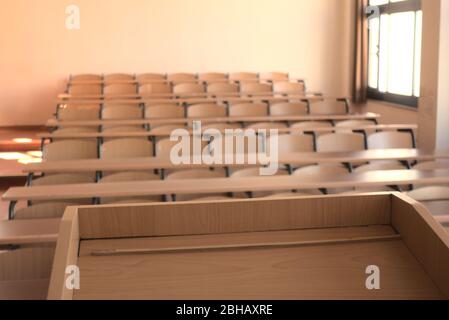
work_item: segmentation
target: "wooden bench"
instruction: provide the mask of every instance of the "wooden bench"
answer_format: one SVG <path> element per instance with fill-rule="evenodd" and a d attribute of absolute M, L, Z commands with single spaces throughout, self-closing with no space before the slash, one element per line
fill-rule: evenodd
<path fill-rule="evenodd" d="M 179 98 L 163 98 L 159 95 L 150 96 L 146 95 L 129 94 L 117 96 L 109 95 L 110 96 L 96 95 L 70 96 L 57 99 L 56 102 L 58 105 L 71 104 L 102 104 L 107 102 L 107 104 L 144 104 L 148 103 L 155 104 L 171 104 L 175 103 L 187 105 L 205 103 L 249 103 L 257 101 L 272 102 L 270 103 L 281 102 L 285 102 L 286 100 L 301 101 L 317 101 L 325 99 L 347 99 L 347 97 L 332 97 L 313 94 L 305 95 L 292 95 L 286 96 L 281 94 L 279 95 L 269 95 L 265 94 L 261 95 L 254 95 L 248 94 L 242 97 L 236 96 L 235 97 L 223 96 L 216 94 L 212 97 L 189 97 L 187 96 Z"/>
<path fill-rule="evenodd" d="M 40 201 L 50 200 L 55 201 L 60 200 L 100 198 L 105 197 L 130 197 L 175 194 L 212 194 L 232 192 L 246 192 L 296 190 L 342 188 L 351 188 L 355 187 L 364 188 L 386 186 L 395 186 L 416 184 L 427 185 L 449 184 L 449 170 L 435 170 L 431 171 L 423 170 L 387 170 L 383 171 L 374 171 L 341 175 L 322 175 L 315 177 L 276 176 L 237 178 L 220 178 L 176 180 L 141 181 L 97 184 L 98 183 L 47 186 L 25 187 L 10 188 L 3 196 L 3 200 L 13 203 L 23 200 Z"/>
<path fill-rule="evenodd" d="M 23 167 L 23 171 L 27 173 L 36 173 L 40 172 L 51 173 L 61 173 L 70 172 L 74 173 L 104 171 L 133 171 L 163 169 L 185 169 L 198 168 L 221 167 L 247 167 L 248 164 L 237 165 L 215 164 L 210 165 L 200 164 L 183 164 L 175 165 L 168 158 L 162 157 L 149 157 L 147 158 L 107 159 L 73 160 L 68 161 L 46 162 L 31 164 Z M 348 163 L 378 161 L 428 161 L 438 159 L 449 159 L 449 152 L 438 152 L 416 149 L 381 149 L 377 150 L 368 150 L 353 152 L 334 152 L 318 153 L 314 152 L 279 154 L 278 164 L 305 165 L 319 163 Z"/>
<path fill-rule="evenodd" d="M 200 121 L 203 123 L 221 123 L 244 122 L 250 122 L 254 123 L 261 122 L 291 122 L 314 121 L 333 121 L 356 120 L 370 120 L 376 123 L 380 116 L 379 114 L 371 113 L 362 113 L 358 114 L 330 115 L 311 115 L 289 116 L 269 116 L 247 117 L 230 117 L 208 118 L 193 118 L 189 119 L 185 118 L 146 119 L 124 120 L 97 120 L 75 121 L 65 121 L 54 119 L 49 119 L 46 124 L 47 127 L 92 127 L 107 126 L 150 125 L 181 124 L 190 125 L 195 121 Z"/>
<path fill-rule="evenodd" d="M 72 139 L 104 138 L 144 137 L 169 137 L 174 129 L 161 130 L 159 127 L 156 133 L 151 130 L 147 131 L 112 132 L 85 132 L 63 133 L 41 133 L 37 135 L 38 138 L 46 140 L 59 138 Z M 363 132 L 376 131 L 398 130 L 402 131 L 409 130 L 416 130 L 418 125 L 401 125 L 391 124 L 389 125 L 368 125 L 360 126 L 338 127 L 314 127 L 314 126 L 303 128 L 281 128 L 277 129 L 279 134 L 294 133 L 327 133 L 353 131 Z M 188 131 L 191 135 L 194 130 L 190 129 Z M 224 133 L 226 131 L 221 128 L 220 132 Z"/>

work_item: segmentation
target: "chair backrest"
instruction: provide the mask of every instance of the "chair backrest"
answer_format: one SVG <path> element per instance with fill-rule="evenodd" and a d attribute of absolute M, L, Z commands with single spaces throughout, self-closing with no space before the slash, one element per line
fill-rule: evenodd
<path fill-rule="evenodd" d="M 44 146 L 43 155 L 43 161 L 57 161 L 70 160 L 93 159 L 98 158 L 97 142 L 89 140 L 65 140 L 63 141 L 56 141 L 51 143 Z"/>
<path fill-rule="evenodd" d="M 168 94 L 172 93 L 172 89 L 170 85 L 166 83 L 146 83 L 140 86 L 139 87 L 139 92 L 141 95 L 150 94 Z"/>
<path fill-rule="evenodd" d="M 109 105 L 105 105 L 102 111 L 102 119 L 107 120 L 124 120 L 143 119 L 143 111 L 141 107 L 137 105 L 118 105 L 113 104 Z"/>
<path fill-rule="evenodd" d="M 133 74 L 117 73 L 113 73 L 111 74 L 107 74 L 104 76 L 104 80 L 105 82 L 124 81 L 131 81 L 135 80 L 135 76 Z"/>
<path fill-rule="evenodd" d="M 175 94 L 193 94 L 204 93 L 205 91 L 204 85 L 196 83 L 182 83 L 175 86 L 174 85 L 173 92 Z"/>
<path fill-rule="evenodd" d="M 260 149 L 261 152 L 264 148 L 264 142 L 261 136 L 256 135 L 256 131 L 252 132 L 248 131 L 244 132 L 243 131 L 239 132 L 245 134 L 235 134 L 231 137 L 222 135 L 221 137 L 212 139 L 209 140 L 208 150 L 210 155 L 222 157 L 225 155 L 228 156 L 232 153 L 234 158 L 238 156 L 243 158 L 244 161 L 249 160 L 249 156 L 254 157 Z"/>
<path fill-rule="evenodd" d="M 198 75 L 198 79 L 201 81 L 209 82 L 218 81 L 225 81 L 227 78 L 227 74 L 223 73 L 213 72 L 210 72 L 206 73 L 201 73 Z"/>
<path fill-rule="evenodd" d="M 334 133 L 330 134 L 322 135 L 317 138 L 317 152 L 341 152 L 360 151 L 365 149 L 365 145 L 364 138 L 362 134 L 352 133 Z"/>
<path fill-rule="evenodd" d="M 346 102 L 344 101 L 340 101 L 332 99 L 326 99 L 328 100 L 312 101 L 310 103 L 310 114 L 319 115 L 336 115 L 347 114 L 347 109 Z"/>
<path fill-rule="evenodd" d="M 413 142 L 412 137 L 410 133 L 403 132 L 390 131 L 380 132 L 372 134 L 368 137 L 368 149 L 381 149 L 402 148 L 413 148 Z"/>
<path fill-rule="evenodd" d="M 284 153 L 301 152 L 314 152 L 314 141 L 313 136 L 309 135 L 284 134 L 283 134 L 278 136 L 278 150 L 280 154 Z M 271 143 L 271 139 L 269 139 L 267 143 Z"/>
<path fill-rule="evenodd" d="M 229 74 L 229 78 L 231 81 L 246 82 L 248 81 L 253 82 L 257 82 L 259 78 L 259 76 L 257 73 L 249 72 L 234 72 L 236 73 L 231 73 Z"/>
<path fill-rule="evenodd" d="M 291 128 L 326 128 L 333 127 L 332 123 L 323 121 L 305 121 L 301 122 L 298 122 L 291 125 Z"/>
<path fill-rule="evenodd" d="M 262 129 L 268 130 L 272 129 L 276 129 L 287 128 L 287 124 L 286 123 L 278 122 L 261 122 L 257 123 L 254 123 L 246 126 L 246 128 L 251 129 L 257 130 Z"/>
<path fill-rule="evenodd" d="M 74 137 L 70 138 L 58 138 L 57 135 L 71 134 L 84 133 L 91 133 L 98 132 L 98 128 L 96 127 L 66 127 L 68 128 L 64 128 L 58 129 L 52 132 L 54 136 L 51 141 L 58 141 L 71 140 L 78 139 Z M 96 138 L 89 138 L 89 140 L 96 141 Z"/>
<path fill-rule="evenodd" d="M 156 156 L 166 158 L 170 157 L 171 152 L 174 146 L 178 145 L 180 141 L 172 141 L 168 138 L 166 138 L 159 140 L 156 144 Z M 190 156 L 192 156 L 194 151 L 193 148 L 193 139 L 194 138 L 190 137 Z M 206 141 L 201 141 L 201 151 L 202 153 L 205 147 L 206 147 L 207 143 Z M 187 155 L 178 154 L 178 156 L 185 156 Z"/>
<path fill-rule="evenodd" d="M 156 174 L 148 172 L 135 171 L 132 171 L 128 172 L 121 172 L 107 175 L 107 176 L 101 178 L 99 182 L 100 183 L 111 183 L 121 182 L 144 181 L 153 181 L 160 180 L 160 176 Z"/>
<path fill-rule="evenodd" d="M 240 178 L 253 177 L 257 177 L 261 176 L 260 173 L 260 168 L 258 167 L 250 167 L 252 168 L 247 168 L 236 170 L 230 175 L 230 178 Z M 279 169 L 276 174 L 276 176 L 285 176 L 289 174 L 287 170 Z"/>
<path fill-rule="evenodd" d="M 154 73 L 144 73 L 136 76 L 136 80 L 140 83 L 150 83 L 153 81 L 162 81 L 166 79 L 166 75 L 162 74 Z"/>
<path fill-rule="evenodd" d="M 225 172 L 223 170 L 219 170 L 197 169 L 194 169 L 190 170 L 182 170 L 174 172 L 170 174 L 165 178 L 168 180 L 195 179 L 216 178 L 225 178 L 226 176 Z"/>
<path fill-rule="evenodd" d="M 272 93 L 272 87 L 270 84 L 260 83 L 254 83 L 248 82 L 250 83 L 242 83 L 240 87 L 241 92 L 244 93 L 250 94 L 253 93 Z"/>
<path fill-rule="evenodd" d="M 96 182 L 93 176 L 89 174 L 76 174 L 70 173 L 72 174 L 56 174 L 46 175 L 40 178 L 33 179 L 31 183 L 32 186 L 45 186 L 56 185 L 73 184 L 92 183 Z"/>
<path fill-rule="evenodd" d="M 255 116 L 253 117 L 260 116 L 268 116 L 268 107 L 266 104 L 262 103 L 245 103 L 241 104 L 237 104 L 230 107 L 229 108 L 229 115 L 232 117 L 242 117 L 249 116 L 247 117 Z"/>
<path fill-rule="evenodd" d="M 77 75 L 72 75 L 70 78 L 71 82 L 82 81 L 101 81 L 103 77 L 102 75 L 96 74 L 75 74 Z"/>
<path fill-rule="evenodd" d="M 195 82 L 197 81 L 197 77 L 195 74 L 189 73 L 175 73 L 171 74 L 168 74 L 166 79 L 176 85 L 177 84 L 178 84 L 186 82 Z"/>
<path fill-rule="evenodd" d="M 75 83 L 69 86 L 69 94 L 76 96 L 93 95 L 101 95 L 102 91 L 101 85 L 97 84 L 77 84 Z"/>
<path fill-rule="evenodd" d="M 114 133 L 133 132 L 143 132 L 147 130 L 142 126 L 111 126 L 106 128 L 105 128 L 101 131 L 104 133 Z M 146 139 L 146 137 L 141 137 L 144 139 Z"/>
<path fill-rule="evenodd" d="M 259 76 L 260 80 L 263 81 L 277 82 L 284 81 L 288 81 L 289 79 L 289 75 L 288 73 L 276 72 L 268 72 L 264 73 L 261 73 Z"/>
<path fill-rule="evenodd" d="M 63 134 L 85 133 L 91 133 L 98 132 L 98 128 L 94 127 L 68 127 L 66 128 L 61 128 L 56 130 L 52 132 L 54 135 Z"/>
<path fill-rule="evenodd" d="M 226 174 L 224 170 L 216 170 L 212 171 L 207 169 L 196 169 L 192 170 L 182 170 L 171 173 L 165 178 L 168 180 L 175 180 L 196 179 L 220 178 L 225 178 Z M 205 196 L 217 196 L 215 195 L 209 195 L 211 194 L 205 195 L 198 194 L 190 195 L 186 195 L 177 195 L 176 198 L 177 201 L 187 201 L 191 200 Z M 221 196 L 223 194 L 217 194 Z"/>
<path fill-rule="evenodd" d="M 104 94 L 107 95 L 113 96 L 120 95 L 136 95 L 137 93 L 137 85 L 135 84 L 109 84 L 104 86 Z"/>
<path fill-rule="evenodd" d="M 149 119 L 168 118 L 183 118 L 184 116 L 184 107 L 174 104 L 169 104 L 165 105 L 158 105 L 150 106 L 146 107 L 145 113 L 145 117 Z"/>
<path fill-rule="evenodd" d="M 109 174 L 101 179 L 98 183 L 115 183 L 126 182 L 149 181 L 155 181 L 160 180 L 160 176 L 153 173 L 147 172 L 122 172 Z M 161 196 L 146 196 L 144 197 L 125 198 L 121 197 L 109 197 L 100 199 L 101 204 L 120 203 L 132 203 L 159 202 L 163 200 Z"/>
<path fill-rule="evenodd" d="M 222 130 L 231 129 L 241 129 L 242 127 L 243 126 L 239 123 L 233 122 L 235 123 L 207 123 L 202 125 L 203 130 L 210 129 Z"/>
<path fill-rule="evenodd" d="M 344 121 L 336 122 L 335 127 L 340 129 L 342 129 L 337 132 L 352 132 L 352 129 L 344 130 L 344 128 L 357 127 L 362 127 L 371 126 L 375 124 L 371 121 L 367 120 L 348 120 Z M 366 134 L 370 134 L 375 132 L 377 130 L 373 129 L 368 129 L 370 130 L 363 130 Z"/>
<path fill-rule="evenodd" d="M 449 169 L 449 161 L 447 160 L 440 160 L 436 161 L 433 161 L 423 162 L 416 164 L 413 168 L 413 169 L 422 170 L 430 170 L 445 169 Z"/>
<path fill-rule="evenodd" d="M 346 120 L 344 121 L 340 121 L 335 124 L 335 127 L 342 128 L 353 127 L 360 126 L 358 127 L 367 126 L 371 126 L 375 124 L 371 121 L 367 120 Z"/>
<path fill-rule="evenodd" d="M 273 92 L 277 93 L 290 94 L 303 94 L 304 92 L 304 85 L 303 83 L 291 82 L 274 82 L 273 87 Z"/>
<path fill-rule="evenodd" d="M 417 201 L 431 201 L 435 199 L 447 199 L 447 195 L 449 194 L 449 186 L 426 186 L 418 188 L 417 188 L 411 191 L 407 192 L 407 195 Z"/>
<path fill-rule="evenodd" d="M 153 157 L 152 143 L 150 141 L 141 139 L 126 138 L 124 139 L 116 139 L 103 143 L 101 147 L 101 159 L 117 159 L 139 157 Z"/>
<path fill-rule="evenodd" d="M 395 161 L 377 161 L 379 162 L 374 162 L 364 165 L 362 165 L 354 169 L 354 172 L 359 173 L 360 173 L 379 170 L 403 170 L 407 169 L 404 165 L 399 162 Z"/>
<path fill-rule="evenodd" d="M 348 174 L 349 172 L 346 168 L 342 166 L 326 165 L 311 165 L 313 166 L 308 166 L 300 168 L 294 171 L 293 175 L 295 176 L 302 177 L 307 177 L 314 176 L 318 177 L 322 175 L 344 174 Z"/>
<path fill-rule="evenodd" d="M 207 92 L 209 93 L 218 94 L 223 93 L 221 94 L 228 93 L 238 93 L 239 91 L 239 87 L 237 84 L 231 83 L 212 83 L 207 86 Z"/>
<path fill-rule="evenodd" d="M 174 125 L 159 125 L 155 127 L 153 125 L 150 131 L 153 134 L 164 133 L 168 133 L 166 137 L 162 136 L 156 137 L 156 140 L 160 140 L 164 139 L 169 136 L 172 131 L 179 129 L 187 129 L 186 126 L 180 125 L 181 124 L 178 124 Z"/>
<path fill-rule="evenodd" d="M 187 114 L 188 118 L 199 118 L 220 117 L 226 117 L 226 107 L 215 104 L 198 104 L 196 105 L 192 105 L 188 107 Z"/>
<path fill-rule="evenodd" d="M 100 110 L 99 108 L 95 109 L 89 109 L 67 108 L 63 108 L 58 110 L 58 119 L 64 121 L 79 121 L 98 120 L 100 117 Z"/>
<path fill-rule="evenodd" d="M 304 115 L 308 113 L 307 103 L 301 102 L 290 103 L 286 102 L 288 103 L 277 103 L 270 106 L 270 114 L 274 116 L 285 116 Z"/>
<path fill-rule="evenodd" d="M 28 207 L 16 210 L 14 215 L 14 219 L 17 220 L 45 219 L 58 218 L 62 217 L 65 211 L 66 207 L 71 206 L 80 205 L 75 203 L 57 202 L 44 202 L 40 203 L 34 204 Z"/>

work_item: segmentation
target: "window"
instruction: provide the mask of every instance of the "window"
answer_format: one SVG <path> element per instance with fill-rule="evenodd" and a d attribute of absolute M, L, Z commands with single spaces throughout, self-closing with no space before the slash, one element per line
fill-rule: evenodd
<path fill-rule="evenodd" d="M 370 0 L 370 5 L 379 7 L 380 16 L 369 19 L 368 75 L 368 98 L 383 100 L 410 106 L 417 107 L 420 93 L 420 75 L 421 55 L 422 21 L 421 0 Z"/>

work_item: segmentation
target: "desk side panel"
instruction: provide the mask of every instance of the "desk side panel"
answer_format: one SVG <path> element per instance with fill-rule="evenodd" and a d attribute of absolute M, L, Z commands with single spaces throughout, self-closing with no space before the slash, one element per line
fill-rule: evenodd
<path fill-rule="evenodd" d="M 402 194 L 397 194 L 392 199 L 392 225 L 401 235 L 404 242 L 415 257 L 420 263 L 444 295 L 449 299 L 449 233 L 445 232 L 444 228 L 435 220 L 423 205 Z"/>
<path fill-rule="evenodd" d="M 232 233 L 323 228 L 380 225 L 390 225 L 391 195 L 386 192 L 374 195 L 338 196 L 257 200 L 246 200 L 211 202 L 197 202 L 187 203 L 83 207 L 79 209 L 80 239 L 88 239 L 164 236 L 177 235 L 193 235 L 217 233 Z"/>
<path fill-rule="evenodd" d="M 73 290 L 68 289 L 65 284 L 66 280 L 66 267 L 70 265 L 77 265 L 78 259 L 79 244 L 80 240 L 79 233 L 79 226 L 77 208 L 75 207 L 68 207 L 66 210 L 61 222 L 60 229 L 53 266 L 47 300 L 71 300 L 73 297 Z"/>

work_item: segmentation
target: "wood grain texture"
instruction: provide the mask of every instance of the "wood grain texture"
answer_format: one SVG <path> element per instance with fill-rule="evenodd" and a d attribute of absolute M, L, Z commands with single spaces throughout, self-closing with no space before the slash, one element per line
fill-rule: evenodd
<path fill-rule="evenodd" d="M 77 209 L 74 207 L 68 207 L 61 221 L 60 230 L 57 243 L 55 258 L 53 264 L 47 299 L 52 300 L 71 300 L 73 296 L 73 291 L 66 288 L 65 284 L 66 278 L 66 267 L 70 265 L 77 265 L 78 261 L 78 254 L 80 238 L 79 235 L 79 227 Z"/>
<path fill-rule="evenodd" d="M 238 233 L 174 236 L 152 237 L 90 240 L 82 241 L 80 248 L 79 256 L 89 256 L 96 252 L 106 250 L 148 250 L 146 249 L 163 250 L 173 248 L 189 248 L 197 246 L 237 246 L 242 244 L 249 245 L 257 244 L 263 242 L 268 242 L 273 244 L 291 241 L 304 242 L 323 241 L 348 240 L 356 238 L 383 237 L 397 236 L 397 233 L 390 226 L 384 225 L 373 225 L 364 227 L 341 227 L 317 229 L 308 229 L 281 231 Z"/>
<path fill-rule="evenodd" d="M 430 214 L 423 205 L 401 194 L 395 194 L 392 200 L 392 225 L 402 236 L 404 242 L 425 270 L 435 282 L 445 296 L 449 299 L 449 273 L 447 272 L 449 265 L 449 235 L 444 229 Z"/>
<path fill-rule="evenodd" d="M 104 138 L 142 137 L 169 137 L 172 133 L 173 129 L 161 130 L 160 128 L 157 132 L 145 131 L 111 132 L 83 132 L 57 133 L 59 132 L 51 133 L 40 133 L 36 136 L 41 139 L 60 139 L 64 138 L 77 139 Z M 417 125 L 387 124 L 389 125 L 371 125 L 340 127 L 316 127 L 312 126 L 305 128 L 294 128 L 296 127 L 280 128 L 277 129 L 279 134 L 286 133 L 303 133 L 307 132 L 326 133 L 354 131 L 371 131 L 394 130 L 417 130 Z M 220 132 L 225 133 L 225 129 L 219 129 Z M 188 132 L 192 134 L 193 130 L 189 128 Z"/>
<path fill-rule="evenodd" d="M 25 244 L 48 243 L 56 243 L 59 227 L 60 219 L 38 219 L 36 220 L 24 220 L 2 221 L 0 223 L 0 245 L 14 245 Z"/>
<path fill-rule="evenodd" d="M 55 244 L 44 245 L 25 247 L 15 250 L 0 252 L 0 282 L 5 281 L 11 281 L 43 279 L 47 279 L 50 277 L 51 269 L 55 252 Z"/>
<path fill-rule="evenodd" d="M 303 229 L 380 225 L 388 225 L 390 221 L 390 194 L 380 194 L 369 196 L 336 196 L 290 199 L 262 200 L 244 200 L 201 203 L 202 202 L 135 205 L 117 205 L 81 207 L 79 210 L 80 239 L 93 239 L 139 237 L 155 237 L 181 235 L 196 235 L 272 231 Z"/>
<path fill-rule="evenodd" d="M 73 299 L 250 299 L 442 299 L 441 293 L 401 241 L 378 242 L 281 249 L 250 250 L 164 255 L 140 255 L 121 257 L 80 257 L 79 264 L 83 275 L 81 281 L 81 290 L 75 292 Z M 382 271 L 381 291 L 368 291 L 365 286 L 366 277 L 365 270 L 368 265 L 378 265 Z"/>
<path fill-rule="evenodd" d="M 385 170 L 383 171 L 372 171 L 360 173 L 344 174 L 325 174 L 318 176 L 303 177 L 291 176 L 265 176 L 238 178 L 218 178 L 130 182 L 95 184 L 81 184 L 50 186 L 22 187 L 11 188 L 3 196 L 3 200 L 7 201 L 22 200 L 55 200 L 84 199 L 96 197 L 128 197 L 173 194 L 187 194 L 191 195 L 200 194 L 217 194 L 229 192 L 247 192 L 295 190 L 317 189 L 324 188 L 330 189 L 337 188 L 351 188 L 356 187 L 363 188 L 396 185 L 404 185 L 417 184 L 428 185 L 449 184 L 449 170 Z"/>
<path fill-rule="evenodd" d="M 422 206 L 400 194 L 381 193 L 372 195 L 313 197 L 309 198 L 226 201 L 218 203 L 189 203 L 117 205 L 80 207 L 65 215 L 69 228 L 55 262 L 60 272 L 52 273 L 52 280 L 59 277 L 59 288 L 65 278 L 62 266 L 76 262 L 81 270 L 81 291 L 55 294 L 51 298 L 102 299 L 440 299 L 446 298 L 449 235 Z M 105 256 L 91 256 L 93 251 L 101 250 L 160 249 L 177 247 L 250 245 L 262 242 L 271 243 L 292 242 L 297 241 L 316 242 L 311 246 L 242 248 L 222 250 Z M 381 271 L 381 290 L 373 291 L 365 289 L 366 267 L 372 265 L 379 266 Z M 351 239 L 395 236 L 396 232 L 405 238 L 360 242 L 346 242 Z M 67 263 L 67 256 L 75 259 Z M 73 233 L 74 227 L 79 233 Z"/>
<path fill-rule="evenodd" d="M 155 125 L 170 124 L 190 124 L 194 121 L 201 121 L 204 123 L 216 123 L 239 122 L 272 122 L 293 121 L 297 122 L 302 121 L 328 121 L 333 120 L 337 121 L 350 120 L 367 120 L 378 119 L 381 115 L 373 113 L 361 113 L 359 114 L 331 115 L 309 115 L 287 116 L 270 116 L 248 117 L 236 117 L 206 118 L 184 119 L 183 118 L 151 119 L 121 120 L 97 120 L 75 121 L 64 121 L 53 119 L 47 121 L 46 126 L 53 127 L 69 127 L 110 126 L 114 125 L 121 126 L 138 125 L 151 124 Z"/>
<path fill-rule="evenodd" d="M 232 168 L 249 167 L 249 164 L 238 165 L 214 164 L 210 165 L 198 164 L 184 164 L 174 165 L 169 159 L 162 157 L 149 157 L 147 158 L 105 159 L 75 160 L 71 161 L 44 162 L 36 164 L 30 164 L 23 167 L 23 171 L 29 173 L 40 172 L 53 173 L 76 172 L 109 171 L 132 171 L 162 169 L 184 169 L 227 166 Z M 368 162 L 373 161 L 390 161 L 415 160 L 420 161 L 449 158 L 449 152 L 425 150 L 421 149 L 381 149 L 377 150 L 368 150 L 352 152 L 324 152 L 320 153 L 312 152 L 283 153 L 279 155 L 278 164 L 302 165 L 311 164 Z"/>
<path fill-rule="evenodd" d="M 49 283 L 49 279 L 39 279 L 35 280 L 6 281 L 0 282 L 0 300 L 45 300 L 47 295 Z"/>

